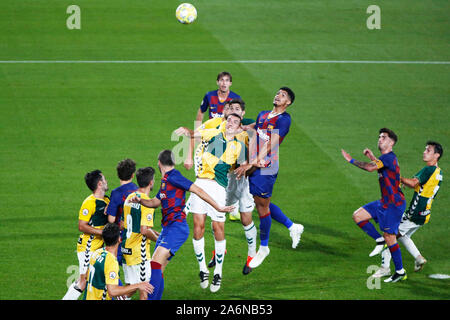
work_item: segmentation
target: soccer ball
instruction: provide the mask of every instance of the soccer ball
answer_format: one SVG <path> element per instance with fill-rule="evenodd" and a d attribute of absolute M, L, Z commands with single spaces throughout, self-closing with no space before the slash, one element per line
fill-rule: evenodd
<path fill-rule="evenodd" d="M 185 24 L 190 24 L 194 22 L 196 20 L 197 16 L 197 11 L 195 7 L 192 4 L 188 3 L 182 3 L 177 7 L 176 12 L 176 17 L 179 22 Z"/>

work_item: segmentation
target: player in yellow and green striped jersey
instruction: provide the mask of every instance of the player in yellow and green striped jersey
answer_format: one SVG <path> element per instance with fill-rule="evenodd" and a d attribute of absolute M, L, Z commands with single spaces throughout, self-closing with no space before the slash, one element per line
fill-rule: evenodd
<path fill-rule="evenodd" d="M 79 279 L 68 288 L 63 300 L 77 300 L 84 290 L 86 285 L 86 274 L 92 252 L 103 246 L 102 230 L 107 222 L 106 208 L 109 203 L 109 199 L 105 194 L 108 189 L 107 181 L 100 170 L 94 170 L 87 173 L 84 178 L 87 186 L 93 193 L 84 200 L 78 215 L 78 227 L 79 231 L 84 232 L 80 236 L 77 243 L 77 254 L 79 262 Z"/>
<path fill-rule="evenodd" d="M 154 215 L 155 209 L 142 206 L 138 203 L 133 203 L 129 200 L 136 196 L 145 199 L 150 199 L 149 194 L 153 187 L 155 170 L 151 167 L 137 169 L 136 178 L 139 186 L 138 190 L 128 195 L 124 203 L 123 218 L 125 231 L 122 239 L 121 250 L 124 258 L 123 267 L 126 284 L 135 284 L 144 281 L 149 281 L 151 272 L 150 262 L 151 258 L 150 249 L 150 240 L 156 242 L 159 235 L 160 234 L 152 229 L 154 222 Z M 139 298 L 144 299 L 142 292 Z"/>
<path fill-rule="evenodd" d="M 83 300 L 110 300 L 115 297 L 131 296 L 137 289 L 147 294 L 153 292 L 153 287 L 146 281 L 132 285 L 122 286 L 119 285 L 119 266 L 116 255 L 120 240 L 120 230 L 118 225 L 114 223 L 108 223 L 103 230 L 103 236 L 105 247 L 96 250 L 92 255 L 87 276 L 88 280 Z"/>

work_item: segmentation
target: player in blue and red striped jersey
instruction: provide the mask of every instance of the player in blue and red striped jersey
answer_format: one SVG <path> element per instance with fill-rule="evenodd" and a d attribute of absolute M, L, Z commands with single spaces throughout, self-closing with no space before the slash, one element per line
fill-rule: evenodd
<path fill-rule="evenodd" d="M 236 98 L 240 98 L 240 96 L 234 92 L 230 90 L 232 83 L 232 75 L 228 72 L 225 71 L 218 74 L 217 79 L 217 83 L 218 89 L 206 93 L 198 110 L 197 115 L 195 120 L 196 122 L 195 128 L 199 126 L 203 121 L 204 113 L 208 111 L 209 115 L 209 119 L 219 117 L 223 117 L 223 111 L 225 103 L 226 102 Z"/>
<path fill-rule="evenodd" d="M 364 162 L 353 159 L 346 151 L 341 150 L 343 157 L 352 164 L 362 169 L 370 172 L 374 171 L 378 171 L 379 182 L 381 191 L 381 199 L 369 203 L 356 210 L 353 214 L 353 219 L 356 224 L 371 237 L 376 241 L 376 248 L 368 255 L 371 256 L 381 253 L 386 244 L 389 248 L 396 270 L 393 276 L 384 282 L 396 282 L 407 278 L 406 272 L 403 268 L 401 252 L 396 237 L 403 213 L 406 207 L 406 203 L 404 195 L 400 187 L 400 169 L 396 155 L 392 151 L 393 147 L 398 139 L 396 134 L 392 130 L 385 128 L 379 130 L 378 148 L 382 155 L 377 159 L 371 150 L 366 148 L 363 152 L 372 162 Z M 379 233 L 369 219 L 375 220 L 379 225 L 381 231 L 383 231 L 383 237 Z"/>
<path fill-rule="evenodd" d="M 152 294 L 148 296 L 148 300 L 160 300 L 164 289 L 163 273 L 167 264 L 187 239 L 189 235 L 189 227 L 186 220 L 186 215 L 184 211 L 185 203 L 185 195 L 186 191 L 193 192 L 220 212 L 230 212 L 235 208 L 231 206 L 221 207 L 202 189 L 186 178 L 175 168 L 175 163 L 174 156 L 171 150 L 162 150 L 158 157 L 158 166 L 162 175 L 160 190 L 158 192 L 155 198 L 147 200 L 136 197 L 130 200 L 133 202 L 138 202 L 147 207 L 156 208 L 161 206 L 162 210 L 162 230 L 156 243 L 151 263 L 151 278 L 150 283 L 155 288 Z"/>
<path fill-rule="evenodd" d="M 106 214 L 108 215 L 108 222 L 118 224 L 120 227 L 123 211 L 123 207 L 125 200 L 128 196 L 130 194 L 138 189 L 137 185 L 132 182 L 136 168 L 136 162 L 131 159 L 124 159 L 118 163 L 116 168 L 118 177 L 120 181 L 120 186 L 114 189 L 111 193 L 110 202 L 106 210 Z M 122 256 L 121 247 L 119 246 L 117 254 L 117 259 L 120 265 L 122 264 Z"/>
<path fill-rule="evenodd" d="M 260 247 L 256 255 L 247 265 L 252 269 L 260 265 L 270 252 L 268 245 L 272 218 L 286 226 L 289 229 L 292 240 L 292 247 L 296 248 L 299 242 L 304 229 L 303 225 L 294 223 L 284 214 L 280 208 L 271 202 L 271 198 L 274 185 L 277 178 L 279 166 L 278 156 L 279 146 L 283 141 L 289 131 L 291 123 L 291 117 L 285 110 L 294 102 L 295 96 L 294 92 L 289 87 L 282 87 L 277 92 L 273 101 L 274 108 L 270 111 L 261 111 L 252 127 L 256 130 L 256 142 L 251 144 L 257 147 L 250 147 L 251 151 L 250 165 L 243 165 L 235 171 L 238 178 L 244 174 L 249 176 L 250 193 L 253 195 L 260 220 Z"/>

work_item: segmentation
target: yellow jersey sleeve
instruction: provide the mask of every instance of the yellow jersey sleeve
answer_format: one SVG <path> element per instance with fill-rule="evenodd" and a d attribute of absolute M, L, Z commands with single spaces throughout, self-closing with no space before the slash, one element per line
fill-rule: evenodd
<path fill-rule="evenodd" d="M 86 198 L 81 207 L 79 213 L 79 220 L 81 220 L 89 222 L 92 216 L 95 212 L 95 205 L 96 207 L 95 198 L 93 201 L 92 196 L 88 196 L 90 197 Z"/>
<path fill-rule="evenodd" d="M 204 122 L 199 128 L 200 130 L 217 128 L 219 126 L 224 122 L 223 118 L 213 118 Z"/>
<path fill-rule="evenodd" d="M 152 227 L 154 226 L 154 213 L 155 209 L 153 208 L 149 208 L 142 205 L 141 206 L 141 226 L 145 226 Z M 148 197 L 141 197 L 144 199 L 151 199 Z"/>
<path fill-rule="evenodd" d="M 105 260 L 104 272 L 105 274 L 105 284 L 108 285 L 118 285 L 119 283 L 119 265 L 116 258 L 112 255 L 113 254 L 108 253 Z"/>

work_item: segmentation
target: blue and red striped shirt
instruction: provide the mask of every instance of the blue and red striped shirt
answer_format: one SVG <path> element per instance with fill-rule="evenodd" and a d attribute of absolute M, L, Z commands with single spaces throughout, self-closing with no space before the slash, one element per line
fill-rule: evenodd
<path fill-rule="evenodd" d="M 185 203 L 185 194 L 190 188 L 193 183 L 182 175 L 178 170 L 172 169 L 164 174 L 163 178 L 161 180 L 161 185 L 156 197 L 161 201 L 162 215 L 162 226 L 166 226 L 175 221 L 181 222 L 186 219 L 186 215 L 184 211 Z"/>
<path fill-rule="evenodd" d="M 217 90 L 213 91 L 211 91 L 206 93 L 202 101 L 200 108 L 203 113 L 205 113 L 208 109 L 209 107 L 209 119 L 219 117 L 223 117 L 223 112 L 224 106 L 226 101 L 231 101 L 231 100 L 236 98 L 240 98 L 240 96 L 232 91 L 230 91 L 227 98 L 222 103 L 219 99 Z"/>
<path fill-rule="evenodd" d="M 405 202 L 405 198 L 403 193 L 400 187 L 400 170 L 397 158 L 393 152 L 389 152 L 389 153 L 381 155 L 378 159 L 384 164 L 379 170 L 378 168 L 379 181 L 381 192 L 381 203 L 383 204 L 383 208 L 387 208 L 389 204 L 390 205 L 401 206 Z"/>
<path fill-rule="evenodd" d="M 281 144 L 288 133 L 290 128 L 291 123 L 291 119 L 290 115 L 286 112 L 280 114 L 273 117 L 269 118 L 271 111 L 263 111 L 258 114 L 256 121 L 255 128 L 257 135 L 257 139 L 256 152 L 259 153 L 262 145 L 267 144 L 270 146 L 273 132 L 279 135 L 279 140 L 278 145 L 274 147 L 274 149 L 270 150 L 265 158 L 266 162 L 266 167 L 271 166 L 274 162 L 278 162 L 278 148 Z M 254 153 L 252 156 L 253 157 L 257 156 Z"/>

